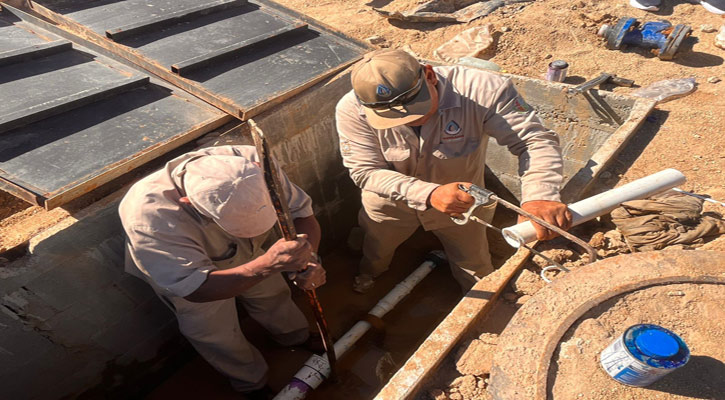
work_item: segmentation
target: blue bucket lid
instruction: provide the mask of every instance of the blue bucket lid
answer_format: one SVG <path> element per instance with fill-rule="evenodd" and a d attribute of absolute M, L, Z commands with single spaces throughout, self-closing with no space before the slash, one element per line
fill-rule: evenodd
<path fill-rule="evenodd" d="M 657 358 L 668 358 L 674 356 L 681 349 L 676 339 L 667 333 L 659 329 L 653 329 L 651 328 L 644 331 L 638 336 L 635 339 L 635 345 L 642 353 L 650 357 Z"/>

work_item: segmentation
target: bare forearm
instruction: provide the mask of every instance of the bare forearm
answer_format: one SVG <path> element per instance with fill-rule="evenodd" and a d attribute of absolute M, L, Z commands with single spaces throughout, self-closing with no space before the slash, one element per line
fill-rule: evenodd
<path fill-rule="evenodd" d="M 303 218 L 298 218 L 293 221 L 295 227 L 298 234 L 307 234 L 307 241 L 312 245 L 313 251 L 317 252 L 318 250 L 321 239 L 321 229 L 319 224 L 314 215 Z"/>

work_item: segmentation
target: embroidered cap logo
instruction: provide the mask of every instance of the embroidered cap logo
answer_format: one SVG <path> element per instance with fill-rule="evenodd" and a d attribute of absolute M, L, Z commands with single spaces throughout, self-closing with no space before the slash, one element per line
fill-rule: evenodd
<path fill-rule="evenodd" d="M 382 98 L 386 98 L 390 97 L 392 93 L 390 89 L 385 86 L 381 84 L 379 84 L 376 89 L 376 94 L 377 96 Z"/>

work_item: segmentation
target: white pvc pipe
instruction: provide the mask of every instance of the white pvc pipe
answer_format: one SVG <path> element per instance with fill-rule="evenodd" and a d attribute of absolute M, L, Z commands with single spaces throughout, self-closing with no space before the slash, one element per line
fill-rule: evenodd
<path fill-rule="evenodd" d="M 331 369 L 326 354 L 322 356 L 313 355 L 307 360 L 302 368 L 297 372 L 292 380 L 275 396 L 273 400 L 299 400 L 305 398 L 308 392 L 316 388 L 330 375 Z M 436 267 L 435 261 L 425 261 L 412 273 L 397 285 L 370 310 L 369 314 L 381 319 L 385 314 L 391 310 L 406 296 L 412 291 L 414 287 Z M 334 344 L 335 354 L 339 360 L 372 326 L 368 321 L 358 321 L 347 333 Z M 434 255 L 441 259 L 445 259 L 444 252 L 434 251 Z"/>
<path fill-rule="evenodd" d="M 686 178 L 680 171 L 673 169 L 667 169 L 634 181 L 619 187 L 577 202 L 568 206 L 573 218 L 571 226 L 575 226 L 610 212 L 624 202 L 646 198 L 673 188 L 685 182 Z M 532 221 L 527 221 L 522 223 L 502 229 L 502 233 L 507 243 L 513 247 L 518 248 L 523 243 L 529 243 L 536 240 L 536 233 Z"/>

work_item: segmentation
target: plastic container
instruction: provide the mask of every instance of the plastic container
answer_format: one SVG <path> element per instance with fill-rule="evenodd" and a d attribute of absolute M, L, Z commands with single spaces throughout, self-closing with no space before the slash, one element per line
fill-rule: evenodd
<path fill-rule="evenodd" d="M 690 357 L 690 351 L 682 339 L 674 333 L 657 325 L 645 324 L 639 324 L 629 328 L 605 349 L 600 353 L 600 362 L 605 371 L 614 379 L 619 382 L 630 386 L 641 387 L 647 386 L 687 363 Z"/>

